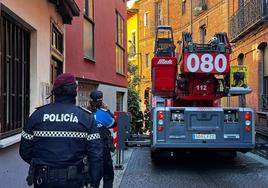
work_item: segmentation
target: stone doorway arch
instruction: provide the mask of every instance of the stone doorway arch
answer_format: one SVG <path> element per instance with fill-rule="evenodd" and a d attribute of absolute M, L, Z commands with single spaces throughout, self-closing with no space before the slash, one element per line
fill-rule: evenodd
<path fill-rule="evenodd" d="M 263 42 L 259 44 L 258 49 L 258 59 L 257 59 L 259 71 L 259 79 L 258 77 L 259 84 L 258 91 L 260 98 L 258 106 L 260 111 L 268 111 L 268 46 L 266 42 Z"/>

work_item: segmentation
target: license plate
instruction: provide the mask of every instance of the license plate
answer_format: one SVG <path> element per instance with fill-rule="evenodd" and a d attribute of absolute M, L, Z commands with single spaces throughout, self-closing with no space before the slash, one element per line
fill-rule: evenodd
<path fill-rule="evenodd" d="M 216 139 L 216 134 L 193 134 L 193 139 L 200 140 L 198 139 L 207 140 L 212 140 Z"/>

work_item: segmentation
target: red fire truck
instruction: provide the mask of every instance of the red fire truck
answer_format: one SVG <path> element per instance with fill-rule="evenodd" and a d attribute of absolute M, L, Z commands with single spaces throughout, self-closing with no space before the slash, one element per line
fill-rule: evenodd
<path fill-rule="evenodd" d="M 156 157 L 163 151 L 168 151 L 172 153 L 178 150 L 188 151 L 209 149 L 221 152 L 229 153 L 232 158 L 236 156 L 236 151 L 247 152 L 255 147 L 255 133 L 254 114 L 252 109 L 243 107 L 219 107 L 220 100 L 224 97 L 243 95 L 250 93 L 251 89 L 244 84 L 245 74 L 238 71 L 230 76 L 230 59 L 231 47 L 227 37 L 226 33 L 216 33 L 212 39 L 206 44 L 199 44 L 192 41 L 191 33 L 186 32 L 182 33 L 182 42 L 181 47 L 182 51 L 178 62 L 175 53 L 175 48 L 171 26 L 158 26 L 156 34 L 154 56 L 152 60 L 152 105 L 150 121 L 151 133 L 151 154 L 152 158 Z M 230 81 L 231 76 L 238 84 L 231 86 Z"/>

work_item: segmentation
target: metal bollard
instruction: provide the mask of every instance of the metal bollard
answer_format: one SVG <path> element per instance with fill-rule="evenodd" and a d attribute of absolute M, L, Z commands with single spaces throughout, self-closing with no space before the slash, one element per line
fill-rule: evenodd
<path fill-rule="evenodd" d="M 120 149 L 116 149 L 116 160 L 115 169 L 118 170 L 123 170 L 123 162 L 124 158 L 123 160 L 124 156 L 124 151 Z"/>

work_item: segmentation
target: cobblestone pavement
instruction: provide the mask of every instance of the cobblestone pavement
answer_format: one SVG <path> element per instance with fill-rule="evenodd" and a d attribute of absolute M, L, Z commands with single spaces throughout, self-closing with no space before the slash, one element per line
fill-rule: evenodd
<path fill-rule="evenodd" d="M 120 188 L 185 188 L 215 188 L 219 187 L 228 188 L 240 188 L 261 188 L 268 187 L 268 161 L 252 153 L 242 154 L 240 152 L 235 160 L 224 160 L 221 158 L 198 156 L 187 156 L 174 159 L 170 158 L 165 158 L 153 163 L 150 157 L 150 148 L 135 148 L 132 154 L 120 185 Z"/>

